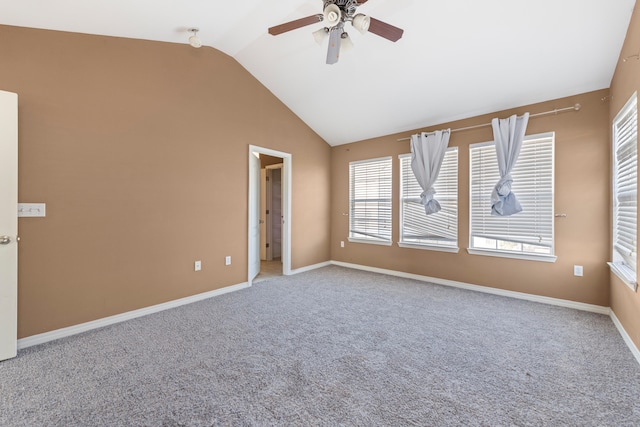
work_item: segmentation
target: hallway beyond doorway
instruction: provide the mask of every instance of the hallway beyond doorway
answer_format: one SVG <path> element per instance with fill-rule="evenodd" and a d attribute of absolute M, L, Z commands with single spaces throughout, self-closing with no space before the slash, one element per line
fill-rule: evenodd
<path fill-rule="evenodd" d="M 281 258 L 275 258 L 271 261 L 261 261 L 260 266 L 260 272 L 253 281 L 253 283 L 261 282 L 270 278 L 281 276 L 283 275 L 282 264 Z"/>

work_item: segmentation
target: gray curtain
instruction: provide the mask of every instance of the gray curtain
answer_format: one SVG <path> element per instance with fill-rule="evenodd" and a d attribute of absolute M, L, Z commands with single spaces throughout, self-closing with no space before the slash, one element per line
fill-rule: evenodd
<path fill-rule="evenodd" d="M 517 161 L 524 138 L 529 117 L 529 112 L 518 118 L 515 114 L 507 119 L 493 119 L 492 122 L 499 172 L 501 177 L 491 194 L 492 208 L 492 215 L 499 216 L 509 216 L 522 211 L 522 208 L 515 195 L 511 190 L 513 180 L 510 174 Z"/>
<path fill-rule="evenodd" d="M 441 211 L 441 206 L 434 198 L 436 192 L 433 186 L 437 179 L 448 144 L 450 136 L 450 130 L 448 130 L 412 135 L 411 140 L 411 149 L 412 155 L 411 164 L 412 170 L 416 179 L 423 190 L 421 197 L 421 204 L 424 205 L 426 216 Z"/>

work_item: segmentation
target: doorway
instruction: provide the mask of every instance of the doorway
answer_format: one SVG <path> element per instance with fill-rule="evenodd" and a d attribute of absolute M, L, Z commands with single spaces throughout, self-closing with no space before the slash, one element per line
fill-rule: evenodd
<path fill-rule="evenodd" d="M 250 146 L 249 155 L 249 208 L 248 223 L 249 233 L 248 280 L 249 284 L 274 276 L 291 274 L 291 223 L 290 219 L 291 205 L 291 154 L 255 146 Z"/>
<path fill-rule="evenodd" d="M 283 158 L 263 155 L 260 159 L 261 163 L 261 190 L 260 223 L 261 227 L 260 238 L 260 272 L 254 281 L 261 281 L 273 277 L 282 275 L 282 229 L 283 219 L 282 178 Z"/>

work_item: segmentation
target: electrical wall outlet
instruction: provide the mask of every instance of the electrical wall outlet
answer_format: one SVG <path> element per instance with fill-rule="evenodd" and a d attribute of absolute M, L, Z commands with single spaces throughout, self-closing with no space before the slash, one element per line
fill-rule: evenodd
<path fill-rule="evenodd" d="M 196 261 L 195 260 L 194 266 L 194 270 L 197 271 L 201 271 L 202 267 L 201 262 L 200 260 Z"/>
<path fill-rule="evenodd" d="M 344 241 L 341 241 L 340 243 L 340 247 L 343 248 L 345 247 L 345 245 Z"/>
<path fill-rule="evenodd" d="M 231 256 L 226 256 L 225 261 L 225 265 L 231 265 Z"/>
<path fill-rule="evenodd" d="M 579 265 L 574 265 L 574 276 L 583 276 L 583 266 Z"/>

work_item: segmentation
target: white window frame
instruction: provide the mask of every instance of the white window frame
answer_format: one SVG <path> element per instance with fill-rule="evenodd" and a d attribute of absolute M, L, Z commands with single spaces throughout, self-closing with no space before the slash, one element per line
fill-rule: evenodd
<path fill-rule="evenodd" d="M 419 196 L 410 198 L 405 196 L 405 175 L 408 174 L 412 180 L 412 184 L 418 185 L 412 171 L 410 161 L 412 154 L 403 154 L 398 156 L 399 161 L 400 189 L 400 205 L 399 238 L 398 247 L 432 250 L 455 253 L 459 252 L 458 241 L 458 147 L 448 147 L 438 179 L 434 185 L 436 192 L 436 198 L 442 206 L 442 211 L 429 215 L 424 214 L 424 208 L 419 202 Z M 420 206 L 416 215 L 421 215 L 420 222 L 426 224 L 430 221 L 437 222 L 444 213 L 453 211 L 453 224 L 455 231 L 455 237 L 452 245 L 451 240 L 434 238 L 428 239 L 429 243 L 404 240 L 405 212 L 405 202 L 415 203 Z M 450 171 L 442 169 L 451 164 L 454 170 Z M 441 180 L 442 176 L 450 176 L 447 181 Z M 447 196 L 446 198 L 439 198 L 438 195 Z M 409 168 L 406 172 L 404 167 Z"/>
<path fill-rule="evenodd" d="M 638 168 L 637 91 L 631 97 L 614 119 L 612 127 L 612 262 L 608 263 L 613 273 L 635 292 L 637 292 L 637 209 L 638 193 L 637 180 Z M 619 197 L 623 192 L 631 197 L 631 203 L 625 203 L 624 209 L 620 208 Z M 617 155 L 621 146 L 626 148 L 626 156 L 622 159 Z M 620 226 L 618 220 L 619 216 L 624 216 L 626 225 Z M 632 174 L 619 173 L 621 169 Z M 619 166 L 620 161 L 624 162 L 623 166 Z M 632 241 L 628 242 L 630 234 Z"/>
<path fill-rule="evenodd" d="M 469 245 L 467 250 L 469 254 L 520 259 L 533 261 L 554 262 L 558 259 L 555 255 L 554 216 L 554 212 L 555 164 L 554 158 L 555 154 L 555 136 L 554 132 L 549 132 L 540 134 L 530 135 L 526 136 L 523 143 L 523 148 L 537 140 L 546 139 L 551 139 L 551 184 L 551 204 L 547 214 L 549 223 L 545 224 L 546 228 L 550 228 L 549 254 L 529 252 L 524 250 L 520 251 L 515 251 L 500 249 L 497 248 L 500 242 L 506 243 L 510 241 L 521 244 L 523 249 L 526 243 L 510 240 L 506 234 L 502 240 L 496 236 L 496 248 L 482 248 L 473 246 L 474 233 L 473 214 L 474 194 L 472 149 L 495 145 L 494 141 L 476 144 L 471 144 L 469 150 L 469 219 Z M 522 190 L 518 190 L 518 181 L 517 177 L 519 169 L 524 167 L 522 155 L 511 172 L 514 177 L 513 191 L 523 204 L 523 211 L 528 208 L 525 204 Z M 490 190 L 487 195 L 483 195 L 487 202 L 486 207 L 487 213 L 491 211 Z M 509 217 L 505 217 L 500 220 L 509 221 Z"/>
<path fill-rule="evenodd" d="M 389 246 L 392 244 L 392 221 L 393 165 L 392 156 L 351 162 L 349 164 L 349 234 L 348 238 L 349 242 L 374 244 Z M 370 187 L 367 191 L 375 194 L 367 194 L 365 198 L 359 201 L 366 203 L 366 200 L 371 200 L 374 204 L 378 204 L 379 209 L 383 214 L 377 217 L 377 230 L 370 231 L 366 229 L 367 227 L 357 229 L 357 224 L 362 218 L 358 220 L 354 212 L 354 207 L 357 202 L 354 196 L 354 174 L 356 167 L 370 165 L 374 167 L 388 167 L 388 177 L 384 178 L 389 182 Z M 382 197 L 379 193 L 383 191 Z M 376 231 L 377 237 L 373 231 Z M 381 232 L 384 233 L 381 238 Z"/>

